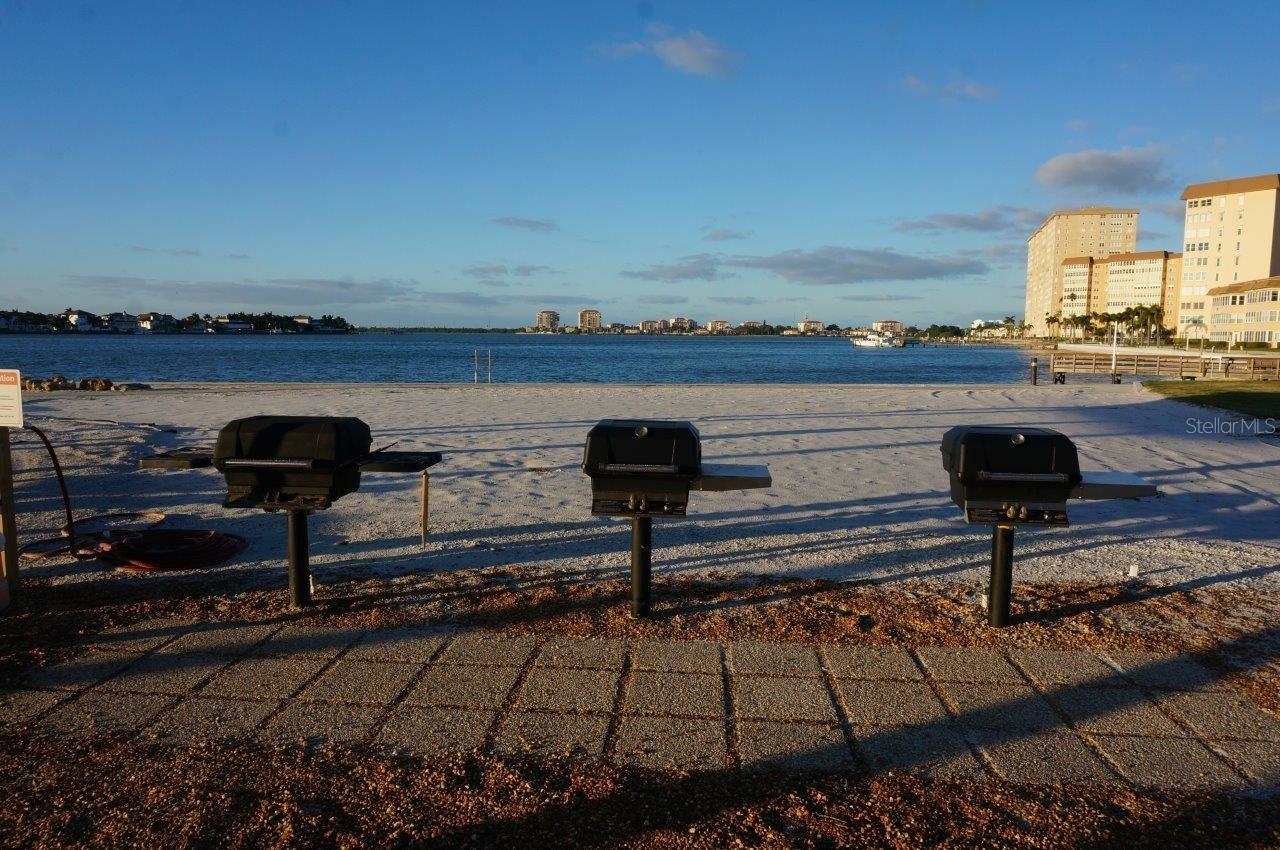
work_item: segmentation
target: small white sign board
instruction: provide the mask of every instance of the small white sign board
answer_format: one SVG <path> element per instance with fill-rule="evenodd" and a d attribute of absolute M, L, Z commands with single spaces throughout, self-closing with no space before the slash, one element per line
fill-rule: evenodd
<path fill-rule="evenodd" d="M 0 369 L 0 427 L 23 428 L 22 398 L 20 374 L 18 370 Z"/>

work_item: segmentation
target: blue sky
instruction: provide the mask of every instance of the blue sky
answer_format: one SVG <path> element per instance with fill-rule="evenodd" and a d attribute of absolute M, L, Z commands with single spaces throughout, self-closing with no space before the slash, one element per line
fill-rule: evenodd
<path fill-rule="evenodd" d="M 341 314 L 366 325 L 503 325 L 529 324 L 537 308 L 601 308 L 608 322 L 676 315 L 792 322 L 805 314 L 846 325 L 890 316 L 918 323 L 1021 315 L 1026 237 L 1049 209 L 1098 203 L 1138 206 L 1143 249 L 1178 249 L 1177 197 L 1185 183 L 1280 171 L 1280 75 L 1274 61 L 1277 5 L 1233 3 L 1210 15 L 1203 4 L 1032 3 L 862 4 L 827 2 L 619 3 L 75 2 L 0 0 L 0 306 L 217 312 L 239 309 Z"/>

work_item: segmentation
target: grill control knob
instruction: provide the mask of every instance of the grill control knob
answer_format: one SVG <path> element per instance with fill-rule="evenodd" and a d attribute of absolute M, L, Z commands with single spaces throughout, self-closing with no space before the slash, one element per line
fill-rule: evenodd
<path fill-rule="evenodd" d="M 641 438 L 648 436 L 649 430 L 647 426 L 643 425 L 636 427 L 634 432 L 636 437 Z"/>
<path fill-rule="evenodd" d="M 1011 438 L 1011 443 L 1014 445 L 1022 445 L 1025 443 L 1026 439 L 1025 435 L 1021 434 L 1014 434 Z"/>

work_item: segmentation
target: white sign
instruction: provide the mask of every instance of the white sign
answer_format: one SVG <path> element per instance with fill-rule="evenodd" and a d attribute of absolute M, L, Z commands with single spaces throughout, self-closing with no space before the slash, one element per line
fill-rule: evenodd
<path fill-rule="evenodd" d="M 19 371 L 15 370 L 0 369 L 0 427 L 21 428 L 23 424 L 21 382 Z"/>

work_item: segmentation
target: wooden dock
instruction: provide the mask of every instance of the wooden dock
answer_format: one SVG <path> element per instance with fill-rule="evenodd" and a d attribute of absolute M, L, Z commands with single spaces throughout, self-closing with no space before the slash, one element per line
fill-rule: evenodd
<path fill-rule="evenodd" d="M 1204 355 L 1182 354 L 1155 355 L 1117 352 L 1113 357 L 1112 353 L 1057 351 L 1051 354 L 1050 371 L 1055 383 L 1064 383 L 1066 374 L 1088 374 L 1195 379 L 1280 380 L 1280 357 L 1264 357 L 1217 353 Z"/>

